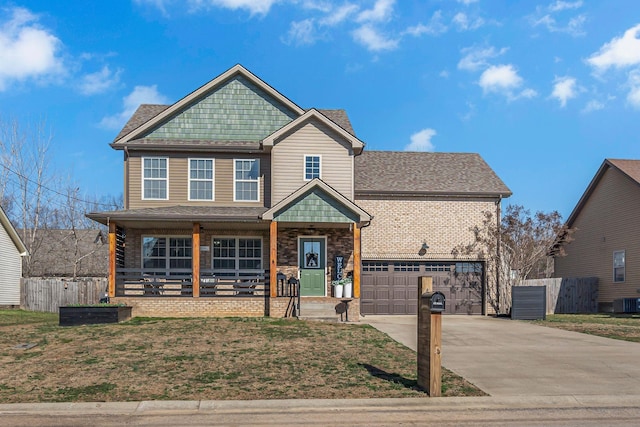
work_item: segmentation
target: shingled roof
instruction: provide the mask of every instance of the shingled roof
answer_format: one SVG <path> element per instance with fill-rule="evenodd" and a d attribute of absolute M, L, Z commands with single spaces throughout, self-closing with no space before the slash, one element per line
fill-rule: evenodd
<path fill-rule="evenodd" d="M 470 153 L 403 152 L 379 151 L 365 151 L 355 158 L 355 195 L 376 194 L 418 194 L 441 195 L 475 195 L 508 197 L 513 193 L 478 154 Z"/>

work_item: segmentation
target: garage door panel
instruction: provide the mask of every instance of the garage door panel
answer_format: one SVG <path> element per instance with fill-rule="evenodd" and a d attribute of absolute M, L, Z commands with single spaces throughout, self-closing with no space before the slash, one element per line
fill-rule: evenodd
<path fill-rule="evenodd" d="M 363 273 L 363 280 L 361 286 L 361 309 L 363 314 L 417 314 L 418 280 L 419 276 L 429 276 L 433 278 L 433 290 L 444 293 L 447 303 L 445 313 L 472 314 L 482 314 L 482 274 L 477 274 L 473 272 L 462 273 L 456 272 L 458 264 L 450 262 L 421 263 L 420 267 L 421 271 L 405 271 L 418 264 L 414 262 L 409 266 L 388 261 L 381 262 L 389 267 L 384 271 L 368 271 Z M 371 313 L 372 308 L 376 313 Z"/>

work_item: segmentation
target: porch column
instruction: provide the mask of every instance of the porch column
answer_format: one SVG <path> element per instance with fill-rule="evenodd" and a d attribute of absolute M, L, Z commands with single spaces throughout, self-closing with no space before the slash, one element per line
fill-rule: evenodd
<path fill-rule="evenodd" d="M 360 298 L 361 267 L 361 230 L 359 224 L 355 223 L 353 231 L 354 235 L 353 256 L 353 298 Z"/>
<path fill-rule="evenodd" d="M 112 222 L 109 222 L 108 240 L 109 244 L 109 262 L 108 285 L 108 294 L 109 298 L 115 297 L 116 279 L 116 223 Z"/>
<path fill-rule="evenodd" d="M 270 297 L 273 298 L 277 297 L 277 234 L 278 226 L 276 221 L 272 221 L 270 224 L 270 268 L 269 272 L 270 282 Z"/>
<path fill-rule="evenodd" d="M 200 272 L 200 223 L 193 223 L 192 242 L 192 292 L 193 298 L 199 298 Z"/>

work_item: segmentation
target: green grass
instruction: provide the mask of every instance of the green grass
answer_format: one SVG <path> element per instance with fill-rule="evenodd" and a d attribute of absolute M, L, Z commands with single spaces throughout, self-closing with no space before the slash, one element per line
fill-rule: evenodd
<path fill-rule="evenodd" d="M 57 315 L 0 310 L 0 318 L 5 320 L 0 326 L 0 403 L 56 401 L 121 401 L 157 399 L 190 400 L 297 398 L 328 398 L 427 397 L 417 385 L 416 353 L 368 325 L 319 323 L 287 319 L 253 318 L 201 318 L 169 319 L 135 318 L 131 321 L 115 324 L 59 327 Z M 483 392 L 443 367 L 443 396 L 483 395 Z M 37 343 L 34 348 L 26 350 L 13 348 L 17 343 Z"/>
<path fill-rule="evenodd" d="M 20 310 L 0 310 L 0 327 L 4 326 L 34 324 L 54 324 L 58 322 L 58 313 L 51 313 L 35 312 Z"/>
<path fill-rule="evenodd" d="M 546 319 L 533 322 L 545 326 L 595 335 L 609 338 L 634 342 L 640 342 L 640 314 L 624 314 L 601 313 L 597 314 L 566 314 L 548 315 Z"/>

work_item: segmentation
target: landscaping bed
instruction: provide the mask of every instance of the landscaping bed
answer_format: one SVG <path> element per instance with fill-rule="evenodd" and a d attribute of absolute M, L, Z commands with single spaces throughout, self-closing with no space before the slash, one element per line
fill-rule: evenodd
<path fill-rule="evenodd" d="M 11 314 L 0 312 L 0 402 L 175 400 L 347 398 L 428 397 L 416 384 L 416 353 L 368 325 L 320 323 L 285 319 L 253 318 L 211 318 L 161 319 L 135 318 L 127 322 L 104 325 L 90 325 L 71 328 L 58 326 L 57 314 L 15 312 Z M 443 396 L 471 396 L 485 394 L 452 372 L 443 369 Z M 36 344 L 32 349 L 18 346 L 26 343 Z"/>
<path fill-rule="evenodd" d="M 125 321 L 131 319 L 132 307 L 115 305 L 108 305 L 86 306 L 67 306 L 59 307 L 59 326 L 71 326 L 91 324 L 99 324 L 116 323 Z"/>

